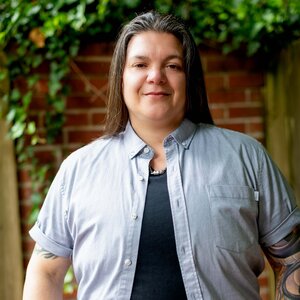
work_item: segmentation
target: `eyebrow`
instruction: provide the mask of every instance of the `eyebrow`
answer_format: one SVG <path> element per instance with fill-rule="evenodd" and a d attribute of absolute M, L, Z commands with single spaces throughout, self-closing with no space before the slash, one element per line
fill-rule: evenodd
<path fill-rule="evenodd" d="M 166 60 L 176 59 L 183 60 L 183 57 L 179 55 L 173 54 L 168 56 L 163 60 L 168 61 Z M 149 57 L 147 56 L 139 55 L 135 55 L 131 57 L 128 58 L 131 59 L 141 59 L 141 60 L 145 59 L 149 59 Z"/>

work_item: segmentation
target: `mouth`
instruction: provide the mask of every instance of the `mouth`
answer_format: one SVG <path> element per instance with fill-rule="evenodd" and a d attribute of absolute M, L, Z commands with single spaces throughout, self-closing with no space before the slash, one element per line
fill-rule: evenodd
<path fill-rule="evenodd" d="M 162 91 L 157 91 L 159 92 L 150 92 L 144 93 L 144 95 L 149 96 L 169 96 L 170 94 L 170 93 Z"/>

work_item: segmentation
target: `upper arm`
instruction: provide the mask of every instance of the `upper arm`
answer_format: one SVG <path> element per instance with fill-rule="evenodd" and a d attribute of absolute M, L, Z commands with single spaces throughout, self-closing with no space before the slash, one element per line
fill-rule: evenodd
<path fill-rule="evenodd" d="M 29 262 L 27 270 L 27 277 L 30 276 L 43 276 L 47 278 L 59 286 L 63 284 L 64 278 L 67 271 L 71 264 L 71 260 L 69 258 L 57 256 L 46 250 L 41 248 L 38 244 L 36 244 Z"/>

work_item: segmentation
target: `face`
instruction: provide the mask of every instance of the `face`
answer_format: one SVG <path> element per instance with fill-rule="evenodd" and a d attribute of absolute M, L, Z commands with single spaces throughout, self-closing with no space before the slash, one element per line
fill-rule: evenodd
<path fill-rule="evenodd" d="M 123 94 L 124 100 L 129 112 L 129 117 L 133 127 L 149 125 L 174 129 L 180 124 L 184 117 L 186 101 L 186 78 L 184 69 L 183 50 L 179 41 L 174 35 L 167 33 L 160 33 L 152 31 L 146 31 L 138 34 L 132 37 L 128 45 L 123 75 Z"/>

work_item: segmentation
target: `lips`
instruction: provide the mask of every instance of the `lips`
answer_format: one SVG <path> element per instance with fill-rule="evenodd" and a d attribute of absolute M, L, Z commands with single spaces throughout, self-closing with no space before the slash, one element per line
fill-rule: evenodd
<path fill-rule="evenodd" d="M 171 93 L 163 91 L 151 91 L 153 92 L 149 92 L 143 93 L 147 96 L 167 96 L 171 94 Z"/>

